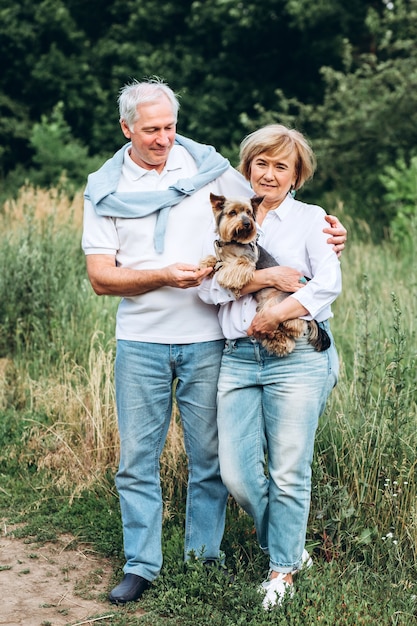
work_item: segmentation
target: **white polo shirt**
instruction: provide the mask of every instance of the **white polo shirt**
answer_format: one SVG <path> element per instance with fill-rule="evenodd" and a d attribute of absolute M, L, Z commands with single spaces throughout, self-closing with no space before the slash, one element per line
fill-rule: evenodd
<path fill-rule="evenodd" d="M 118 266 L 134 269 L 152 269 L 165 267 L 178 262 L 198 264 L 203 255 L 203 243 L 213 218 L 209 196 L 210 192 L 220 195 L 243 195 L 249 197 L 253 194 L 248 184 L 238 172 L 230 167 L 222 176 L 171 208 L 166 228 L 164 252 L 158 255 L 154 248 L 154 235 L 156 214 L 134 219 L 103 217 L 97 215 L 90 201 L 84 201 L 84 227 L 82 245 L 85 254 L 103 254 L 114 255 Z M 197 288 L 182 289 L 171 287 L 163 287 L 138 296 L 122 298 L 118 309 L 116 323 L 116 338 L 121 339 L 168 344 L 201 342 L 223 338 L 217 315 L 217 308 L 204 302 L 198 297 Z M 181 178 L 191 177 L 198 171 L 195 162 L 183 146 L 174 145 L 169 154 L 166 166 L 160 174 L 153 170 L 145 170 L 133 162 L 127 150 L 117 191 L 141 191 L 164 190 Z"/>

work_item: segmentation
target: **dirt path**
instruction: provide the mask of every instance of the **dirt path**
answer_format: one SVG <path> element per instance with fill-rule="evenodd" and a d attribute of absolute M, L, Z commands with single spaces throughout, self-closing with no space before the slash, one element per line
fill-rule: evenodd
<path fill-rule="evenodd" d="M 106 599 L 112 570 L 110 562 L 92 551 L 90 547 L 85 545 L 71 549 L 73 537 L 63 536 L 53 543 L 37 544 L 13 537 L 13 529 L 4 526 L 0 535 L 0 589 L 2 600 L 0 612 L 0 625 L 5 626 L 61 626 L 87 624 L 107 626 L 112 623 L 111 617 L 118 609 L 109 604 Z M 144 612 L 138 608 L 137 615 Z M 92 622 L 93 617 L 102 618 Z"/>

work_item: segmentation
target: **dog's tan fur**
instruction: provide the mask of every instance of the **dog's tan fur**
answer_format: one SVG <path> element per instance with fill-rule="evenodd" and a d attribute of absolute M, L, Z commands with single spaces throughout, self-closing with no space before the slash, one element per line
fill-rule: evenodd
<path fill-rule="evenodd" d="M 255 270 L 277 265 L 276 261 L 257 243 L 256 212 L 263 198 L 231 198 L 209 194 L 215 219 L 219 239 L 215 241 L 215 255 L 210 255 L 200 262 L 200 267 L 212 267 L 216 275 L 219 285 L 232 291 L 238 297 L 242 288 L 251 281 Z M 280 323 L 272 338 L 265 338 L 261 340 L 262 345 L 271 353 L 281 356 L 289 355 L 295 347 L 295 339 L 307 334 L 310 342 L 318 352 L 325 350 L 331 345 L 328 335 L 314 320 L 310 322 L 300 319 L 295 319 Z M 257 311 L 262 311 L 280 302 L 291 294 L 269 287 L 260 290 L 254 294 L 257 301 Z"/>

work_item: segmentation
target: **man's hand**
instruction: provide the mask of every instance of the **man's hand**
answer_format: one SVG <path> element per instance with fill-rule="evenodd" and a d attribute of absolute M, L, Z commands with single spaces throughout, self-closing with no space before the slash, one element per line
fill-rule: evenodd
<path fill-rule="evenodd" d="M 340 258 L 341 254 L 345 247 L 345 243 L 347 239 L 347 231 L 340 222 L 337 217 L 330 215 L 326 215 L 325 220 L 329 223 L 329 227 L 323 229 L 323 232 L 331 235 L 327 241 L 329 244 L 333 244 L 333 248 L 339 258 Z"/>
<path fill-rule="evenodd" d="M 170 286 L 185 289 L 192 287 L 196 287 L 201 284 L 202 280 L 211 274 L 214 269 L 210 267 L 206 268 L 199 268 L 193 265 L 181 263 L 176 263 L 165 268 L 167 273 L 166 280 L 166 284 Z"/>
<path fill-rule="evenodd" d="M 122 297 L 134 297 L 167 286 L 184 289 L 198 286 L 206 276 L 213 272 L 211 267 L 200 269 L 195 265 L 184 263 L 176 263 L 162 268 L 152 269 L 136 269 L 117 267 L 115 255 L 101 255 L 87 255 L 86 260 L 88 276 L 95 292 L 99 295 L 110 295 Z"/>

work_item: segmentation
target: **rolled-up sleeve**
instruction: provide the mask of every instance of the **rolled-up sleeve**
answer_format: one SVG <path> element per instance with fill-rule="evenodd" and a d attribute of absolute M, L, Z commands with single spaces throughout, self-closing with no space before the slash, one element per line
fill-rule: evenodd
<path fill-rule="evenodd" d="M 204 279 L 198 288 L 198 294 L 201 300 L 208 304 L 222 305 L 235 300 L 236 299 L 233 293 L 229 290 L 225 289 L 219 285 L 216 276 Z"/>
<path fill-rule="evenodd" d="M 320 215 L 315 220 L 318 224 L 312 223 L 312 236 L 308 237 L 306 247 L 310 268 L 309 268 L 311 279 L 306 286 L 291 295 L 309 311 L 309 315 L 303 316 L 304 319 L 321 319 L 321 313 L 328 308 L 336 299 L 340 295 L 342 288 L 342 278 L 340 262 L 336 254 L 327 242 L 327 236 L 322 231 L 322 225 Z"/>

